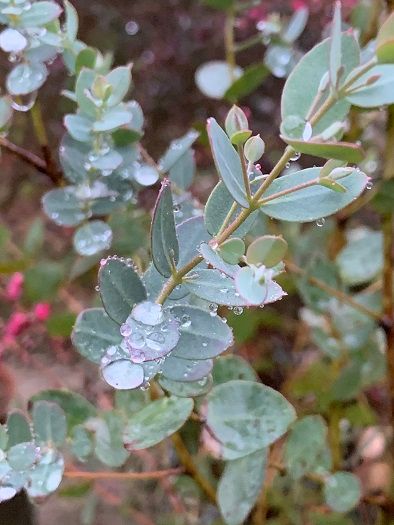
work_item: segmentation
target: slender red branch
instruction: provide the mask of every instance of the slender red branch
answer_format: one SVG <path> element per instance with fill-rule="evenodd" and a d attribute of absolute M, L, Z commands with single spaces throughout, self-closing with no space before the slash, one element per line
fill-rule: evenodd
<path fill-rule="evenodd" d="M 102 479 L 127 480 L 139 480 L 158 479 L 169 476 L 176 475 L 183 473 L 184 469 L 179 467 L 170 469 L 144 472 L 121 472 L 101 471 L 97 472 L 77 471 L 70 470 L 64 472 L 64 477 L 72 479 L 78 478 L 79 479 L 97 480 Z"/>

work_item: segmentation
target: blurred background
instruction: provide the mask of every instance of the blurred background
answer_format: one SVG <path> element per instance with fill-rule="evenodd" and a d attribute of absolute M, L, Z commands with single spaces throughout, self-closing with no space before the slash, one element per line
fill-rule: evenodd
<path fill-rule="evenodd" d="M 103 409 L 110 406 L 112 394 L 97 377 L 97 367 L 81 359 L 72 347 L 69 336 L 76 314 L 84 308 L 98 304 L 98 295 L 95 291 L 97 262 L 76 256 L 72 249 L 72 229 L 62 228 L 49 221 L 40 210 L 40 198 L 53 186 L 45 176 L 3 151 L 1 159 L 0 196 L 0 408 L 3 417 L 9 407 L 25 408 L 27 398 L 42 389 L 66 387 L 82 393 Z M 204 61 L 224 59 L 223 27 L 224 14 L 197 0 L 96 0 L 92 2 L 73 0 L 80 18 L 80 37 L 89 45 L 113 52 L 115 65 L 133 62 L 133 97 L 141 104 L 146 120 L 143 144 L 156 160 L 171 142 L 192 127 L 203 130 L 206 118 L 213 115 L 222 121 L 229 108 L 229 102 L 208 99 L 196 88 L 194 72 Z M 34 524 L 45 525 L 76 523 L 102 525 L 180 525 L 184 523 L 221 524 L 217 510 L 208 504 L 201 508 L 199 490 L 189 478 L 181 476 L 177 482 L 178 496 L 170 483 L 96 481 L 93 492 L 90 483 L 64 483 L 60 491 L 34 510 Z M 289 298 L 263 310 L 250 310 L 239 316 L 229 313 L 229 322 L 235 330 L 237 352 L 250 362 L 264 382 L 287 394 L 293 387 L 286 383 L 290 374 L 299 371 L 315 358 L 315 347 L 310 343 L 306 326 L 298 318 L 300 303 L 293 283 L 288 279 L 284 282 Z M 236 39 L 242 41 L 254 34 L 258 23 L 275 11 L 288 18 L 306 2 L 310 10 L 308 25 L 296 44 L 300 51 L 307 51 L 320 39 L 332 14 L 333 1 L 264 0 L 240 14 L 236 21 Z M 282 147 L 278 134 L 280 119 L 280 94 L 285 80 L 269 75 L 253 93 L 242 100 L 242 106 L 250 117 L 251 128 L 265 139 L 269 153 L 263 160 L 263 170 L 268 170 Z M 134 208 L 116 213 L 110 220 L 115 233 L 111 253 L 130 256 L 142 267 L 147 257 L 149 216 Z M 73 106 L 58 94 L 71 83 L 59 58 L 50 67 L 51 77 L 38 94 L 54 155 L 64 131 L 62 118 Z M 204 201 L 217 180 L 203 133 L 196 147 L 198 175 L 192 189 L 195 196 Z M 17 113 L 9 139 L 39 154 L 28 114 Z M 385 409 L 384 389 L 378 386 L 368 392 L 361 416 L 371 426 Z M 153 471 L 164 458 L 171 463 L 170 445 L 161 446 L 135 454 L 133 467 L 140 465 Z M 12 501 L 12 512 L 0 509 L 0 525 L 29 525 L 30 519 L 22 496 Z M 365 464 L 359 467 L 365 482 L 378 489 L 387 481 L 387 464 L 379 460 L 366 475 Z M 237 63 L 243 67 L 263 60 L 265 46 L 259 45 L 237 54 Z M 384 143 L 383 116 L 374 114 L 374 148 Z M 141 191 L 138 204 L 149 211 L 155 198 L 157 186 Z M 357 1 L 344 1 L 344 17 L 348 16 Z M 3 54 L 0 58 L 2 79 L 6 74 L 9 65 Z M 329 225 L 319 235 L 324 246 Z M 301 516 L 295 521 L 284 521 L 279 523 L 306 523 Z M 331 524 L 346 525 L 348 521 L 332 521 Z M 192 426 L 188 430 L 191 437 L 197 431 Z M 376 218 L 366 215 L 371 226 Z M 361 523 L 375 523 L 367 517 Z"/>

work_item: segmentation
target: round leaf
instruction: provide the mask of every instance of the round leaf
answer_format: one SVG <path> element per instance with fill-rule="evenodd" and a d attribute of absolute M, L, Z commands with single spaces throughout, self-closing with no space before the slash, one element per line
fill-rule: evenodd
<path fill-rule="evenodd" d="M 247 251 L 246 256 L 248 263 L 257 265 L 262 264 L 268 267 L 273 267 L 283 260 L 287 250 L 287 242 L 281 237 L 267 235 L 259 238 L 252 242 Z"/>
<path fill-rule="evenodd" d="M 160 442 L 175 432 L 185 423 L 193 409 L 193 399 L 185 398 L 170 397 L 154 401 L 146 407 L 129 418 L 127 426 L 124 432 L 124 442 L 128 450 L 138 450 L 148 448 Z"/>
<path fill-rule="evenodd" d="M 75 233 L 73 241 L 75 250 L 81 255 L 86 256 L 91 256 L 109 248 L 111 246 L 112 238 L 112 230 L 105 222 L 98 220 L 91 221 L 79 228 Z"/>
<path fill-rule="evenodd" d="M 245 456 L 255 451 L 268 446 L 274 442 L 285 433 L 289 425 L 295 418 L 295 410 L 280 393 L 271 388 L 261 384 L 247 381 L 230 381 L 214 388 L 208 396 L 207 423 L 211 431 L 222 446 L 222 454 L 225 459 L 234 459 Z"/>
<path fill-rule="evenodd" d="M 119 326 L 110 319 L 103 309 L 99 308 L 93 308 L 82 311 L 78 316 L 72 334 L 72 341 L 80 354 L 84 357 L 96 363 L 100 363 L 108 348 L 112 346 L 120 344 L 122 339 L 119 330 Z"/>

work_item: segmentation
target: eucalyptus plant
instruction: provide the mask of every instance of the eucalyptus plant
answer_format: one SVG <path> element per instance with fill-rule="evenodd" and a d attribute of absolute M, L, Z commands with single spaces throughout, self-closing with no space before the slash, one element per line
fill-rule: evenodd
<path fill-rule="evenodd" d="M 186 472 L 194 476 L 208 497 L 218 504 L 224 522 L 229 525 L 244 523 L 259 497 L 266 478 L 271 448 L 282 440 L 284 463 L 277 468 L 290 484 L 305 478 L 319 486 L 327 508 L 339 513 L 351 512 L 363 497 L 358 477 L 337 465 L 328 446 L 328 426 L 320 414 L 297 417 L 294 407 L 281 393 L 261 383 L 247 362 L 233 354 L 222 355 L 233 346 L 233 334 L 225 316 L 227 309 L 240 316 L 244 309 L 275 303 L 287 295 L 281 279 L 289 268 L 299 274 L 299 291 L 306 305 L 302 313 L 314 340 L 329 360 L 351 350 L 356 357 L 331 383 L 326 403 L 352 398 L 354 391 L 384 376 L 386 343 L 379 296 L 367 291 L 345 294 L 353 286 L 369 284 L 383 267 L 379 258 L 360 269 L 354 262 L 363 250 L 381 249 L 382 235 L 365 229 L 352 240 L 337 255 L 338 278 L 328 261 L 308 261 L 308 247 L 315 242 L 325 243 L 309 232 L 296 242 L 290 230 L 308 222 L 321 226 L 326 218 L 354 204 L 370 186 L 370 177 L 357 166 L 365 159 L 361 144 L 342 140 L 351 107 L 377 108 L 394 103 L 394 15 L 388 18 L 379 31 L 374 49 L 361 50 L 355 32 L 342 30 L 340 2 L 336 4 L 330 37 L 318 44 L 300 59 L 286 80 L 281 99 L 281 138 L 286 146 L 270 173 L 264 173 L 259 162 L 266 153 L 264 139 L 250 128 L 245 111 L 233 105 L 222 123 L 210 117 L 206 129 L 219 181 L 203 206 L 189 194 L 195 168 L 192 146 L 199 134 L 193 130 L 172 144 L 157 164 L 138 144 L 144 129 L 141 109 L 136 101 L 125 101 L 131 84 L 131 65 L 111 69 L 109 58 L 77 41 L 77 14 L 67 2 L 65 29 L 58 24 L 59 11 L 52 2 L 2 2 L 2 21 L 9 26 L 0 35 L 0 46 L 6 51 L 18 54 L 23 62 L 11 71 L 7 84 L 11 96 L 30 93 L 41 86 L 33 69 L 39 67 L 45 80 L 45 50 L 62 53 L 66 66 L 75 77 L 75 89 L 64 94 L 77 104 L 76 112 L 65 116 L 66 133 L 58 150 L 67 185 L 47 192 L 43 198 L 44 212 L 58 224 L 77 227 L 73 245 L 82 255 L 94 255 L 110 247 L 112 233 L 104 217 L 131 199 L 137 188 L 162 181 L 151 219 L 149 264 L 142 268 L 126 257 L 104 256 L 99 263 L 98 288 L 102 306 L 81 311 L 72 332 L 72 341 L 79 354 L 96 365 L 102 380 L 114 389 L 114 408 L 103 412 L 74 392 L 49 390 L 32 397 L 31 421 L 19 412 L 13 412 L 0 430 L 0 500 L 7 500 L 24 487 L 34 500 L 57 489 L 64 470 L 61 446 L 82 462 L 93 456 L 110 467 L 122 467 L 134 451 L 151 447 L 171 436 L 181 457 L 178 431 L 191 419 L 197 419 L 216 446 L 216 456 L 225 462 L 216 492 L 189 460 L 184 463 Z M 34 77 L 26 93 L 18 93 L 11 87 L 20 68 L 30 68 Z M 303 169 L 289 169 L 303 153 L 319 159 L 318 165 Z M 271 234 L 266 221 L 283 221 L 283 235 Z M 316 287 L 323 264 L 327 275 L 334 273 L 333 282 Z M 308 268 L 308 272 L 288 258 L 288 244 L 298 260 Z M 306 383 L 301 382 L 295 395 L 303 396 Z M 37 24 L 34 9 L 45 12 Z"/>

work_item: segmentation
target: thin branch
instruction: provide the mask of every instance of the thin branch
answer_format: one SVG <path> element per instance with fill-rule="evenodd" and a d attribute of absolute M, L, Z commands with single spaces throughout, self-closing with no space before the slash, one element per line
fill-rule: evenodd
<path fill-rule="evenodd" d="M 184 468 L 184 470 L 187 474 L 191 475 L 196 482 L 209 499 L 216 505 L 216 493 L 215 489 L 211 484 L 208 479 L 205 478 L 198 469 L 195 464 L 193 458 L 188 450 L 181 437 L 179 433 L 175 433 L 171 438 L 178 457 Z"/>
<path fill-rule="evenodd" d="M 16 145 L 4 137 L 0 137 L 0 146 L 12 154 L 35 168 L 42 173 L 48 175 L 47 171 L 47 167 L 45 161 L 38 156 L 31 152 L 21 147 Z"/>
<path fill-rule="evenodd" d="M 141 480 L 158 479 L 169 476 L 181 474 L 185 471 L 182 467 L 170 469 L 144 472 L 118 472 L 104 471 L 94 472 L 66 470 L 64 473 L 64 477 L 71 479 L 76 479 L 98 480 L 102 479 L 123 480 Z"/>
<path fill-rule="evenodd" d="M 308 282 L 332 296 L 363 314 L 379 322 L 381 321 L 381 315 L 373 310 L 356 301 L 350 296 L 345 293 L 330 286 L 316 277 L 309 276 L 306 271 L 299 267 L 294 263 L 287 260 L 285 263 L 286 268 L 293 273 L 298 275 L 305 276 Z"/>
<path fill-rule="evenodd" d="M 33 125 L 33 129 L 43 154 L 46 166 L 46 173 L 56 185 L 59 185 L 62 179 L 62 172 L 58 168 L 53 159 L 50 147 L 40 106 L 38 100 L 32 108 L 30 113 Z"/>

